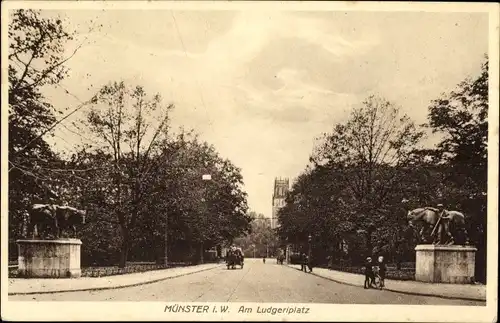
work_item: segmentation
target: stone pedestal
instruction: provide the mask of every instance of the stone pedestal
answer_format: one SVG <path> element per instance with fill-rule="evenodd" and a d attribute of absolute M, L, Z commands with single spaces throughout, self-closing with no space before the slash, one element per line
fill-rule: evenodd
<path fill-rule="evenodd" d="M 81 240 L 77 239 L 62 239 L 58 240 L 18 240 L 18 273 L 20 277 L 31 278 L 64 278 L 81 277 L 80 259 L 81 255 Z"/>
<path fill-rule="evenodd" d="M 475 253 L 477 249 L 471 246 L 447 245 L 417 245 L 415 249 L 416 251 L 416 265 L 415 280 L 423 282 L 436 283 L 468 284 L 474 282 L 475 258 Z"/>

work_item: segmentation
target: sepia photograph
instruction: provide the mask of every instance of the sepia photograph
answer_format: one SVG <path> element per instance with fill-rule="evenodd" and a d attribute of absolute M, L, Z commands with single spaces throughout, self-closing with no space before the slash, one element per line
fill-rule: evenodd
<path fill-rule="evenodd" d="M 498 4 L 422 3 L 214 2 L 106 2 L 2 1 L 2 320 L 74 320 L 93 319 L 313 321 L 321 320 L 483 322 L 495 322 L 497 309 L 498 195 Z"/>

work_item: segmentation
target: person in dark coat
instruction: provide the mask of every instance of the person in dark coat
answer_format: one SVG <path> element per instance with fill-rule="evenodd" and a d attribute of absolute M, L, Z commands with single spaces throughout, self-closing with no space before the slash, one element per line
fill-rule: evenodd
<path fill-rule="evenodd" d="M 378 260 L 379 274 L 381 282 L 381 286 L 384 287 L 387 268 L 385 262 L 384 257 L 379 255 Z"/>
<path fill-rule="evenodd" d="M 374 281 L 373 262 L 371 257 L 367 257 L 364 268 L 365 279 L 364 284 L 364 288 L 366 289 L 372 287 L 372 285 Z"/>
<path fill-rule="evenodd" d="M 307 272 L 307 268 L 308 258 L 306 254 L 304 253 L 302 253 L 301 258 L 301 271 Z"/>
<path fill-rule="evenodd" d="M 307 257 L 307 266 L 309 270 L 309 273 L 311 273 L 313 269 L 313 263 L 312 259 L 313 261 L 312 257 Z"/>

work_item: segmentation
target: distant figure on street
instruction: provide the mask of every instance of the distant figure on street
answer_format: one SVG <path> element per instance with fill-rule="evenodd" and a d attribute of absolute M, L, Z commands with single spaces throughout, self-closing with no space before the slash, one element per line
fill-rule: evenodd
<path fill-rule="evenodd" d="M 265 265 L 266 259 L 266 257 L 263 257 L 263 262 Z"/>
<path fill-rule="evenodd" d="M 307 272 L 308 258 L 308 256 L 304 253 L 302 253 L 301 258 L 301 271 Z"/>
<path fill-rule="evenodd" d="M 364 284 L 364 288 L 366 289 L 372 287 L 372 285 L 374 282 L 374 276 L 372 258 L 367 256 L 364 268 L 365 279 Z"/>
<path fill-rule="evenodd" d="M 385 283 L 386 270 L 387 270 L 385 262 L 383 256 L 379 256 L 378 259 L 379 275 L 380 277 L 381 287 L 384 287 Z"/>
<path fill-rule="evenodd" d="M 313 259 L 312 255 L 310 258 L 308 255 L 307 260 L 307 268 L 309 269 L 309 273 L 311 273 L 313 269 Z"/>

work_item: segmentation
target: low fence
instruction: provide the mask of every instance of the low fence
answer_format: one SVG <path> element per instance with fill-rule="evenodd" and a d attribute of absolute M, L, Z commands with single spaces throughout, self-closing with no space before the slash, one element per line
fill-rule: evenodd
<path fill-rule="evenodd" d="M 402 267 L 399 269 L 397 269 L 397 266 L 393 264 L 389 264 L 387 267 L 386 278 L 389 279 L 408 281 L 409 280 L 415 280 L 415 266 Z M 359 274 L 364 274 L 364 266 L 347 266 L 335 265 L 331 265 L 327 268 L 334 270 L 352 273 Z"/>
<path fill-rule="evenodd" d="M 82 267 L 82 277 L 101 277 L 118 275 L 134 273 L 145 272 L 154 270 L 158 270 L 176 267 L 182 267 L 196 265 L 192 263 L 178 262 L 172 262 L 167 265 L 163 264 L 147 263 L 128 263 L 126 267 L 122 268 L 117 266 L 93 267 Z M 9 265 L 9 278 L 14 278 L 18 277 L 18 265 Z"/>
<path fill-rule="evenodd" d="M 118 275 L 150 271 L 155 270 L 159 270 L 174 267 L 184 266 L 188 266 L 192 264 L 178 263 L 169 263 L 168 265 L 162 264 L 127 264 L 127 266 L 123 268 L 117 266 L 99 267 L 86 267 L 82 268 L 82 277 L 100 277 Z"/>

